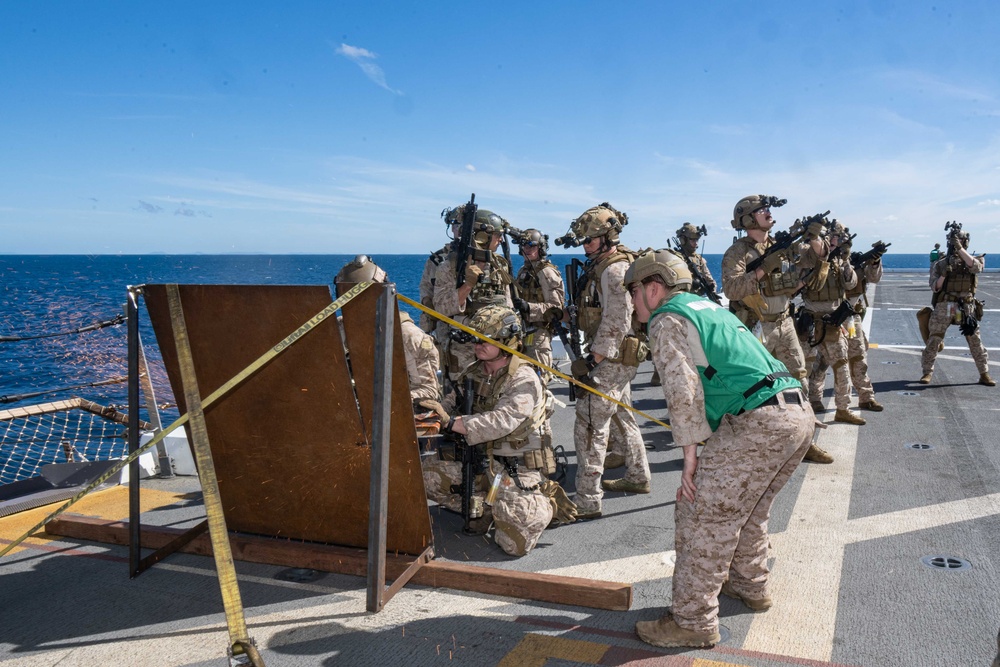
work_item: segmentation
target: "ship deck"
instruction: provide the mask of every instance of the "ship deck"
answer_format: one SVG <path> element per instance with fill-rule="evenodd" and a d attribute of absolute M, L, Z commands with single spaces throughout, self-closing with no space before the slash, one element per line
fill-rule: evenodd
<path fill-rule="evenodd" d="M 986 667 L 995 656 L 1000 613 L 1000 406 L 998 388 L 983 387 L 957 327 L 951 327 L 930 385 L 919 385 L 921 347 L 915 312 L 930 301 L 924 273 L 887 273 L 874 292 L 870 321 L 870 375 L 885 412 L 865 414 L 867 426 L 831 424 L 817 442 L 836 457 L 833 465 L 802 464 L 777 499 L 771 518 L 773 609 L 757 615 L 730 598 L 720 598 L 721 643 L 711 650 L 660 650 L 640 642 L 633 632 L 635 621 L 655 619 L 669 603 L 673 555 L 673 508 L 682 458 L 665 429 L 639 417 L 654 478 L 650 495 L 607 494 L 602 518 L 548 530 L 529 556 L 512 560 L 485 538 L 461 535 L 459 516 L 431 508 L 437 558 L 491 567 L 629 582 L 634 588 L 630 611 L 608 611 L 407 585 L 377 614 L 366 612 L 365 580 L 326 572 L 301 582 L 281 567 L 239 562 L 236 567 L 250 631 L 268 665 L 630 665 L 683 667 L 838 665 Z M 0 561 L 0 663 L 15 665 L 222 665 L 228 638 L 213 560 L 177 553 L 132 581 L 127 577 L 128 548 L 39 534 Z M 144 523 L 188 527 L 204 517 L 197 478 L 143 479 Z M 987 301 L 982 339 L 993 357 L 1000 358 L 1000 273 L 983 274 L 978 296 Z M 70 511 L 117 520 L 127 519 L 127 493 L 122 487 L 91 494 Z M 662 420 L 667 414 L 661 391 L 648 383 L 652 368 L 646 363 L 633 384 L 634 406 Z M 0 520 L 0 539 L 10 541 L 51 511 L 51 505 Z M 569 453 L 571 491 L 575 462 L 572 443 L 573 408 L 557 409 L 553 424 L 557 440 Z M 829 423 L 833 409 L 818 416 Z M 565 384 L 555 394 L 566 401 Z M 830 379 L 825 400 L 832 405 Z"/>

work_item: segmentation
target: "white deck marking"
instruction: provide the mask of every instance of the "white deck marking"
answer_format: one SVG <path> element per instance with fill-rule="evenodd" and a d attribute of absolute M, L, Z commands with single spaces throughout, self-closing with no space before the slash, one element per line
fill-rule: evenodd
<path fill-rule="evenodd" d="M 579 577 L 622 583 L 634 583 L 667 578 L 673 575 L 675 560 L 675 551 L 669 551 L 577 565 L 545 570 L 541 573 L 553 575 Z"/>
<path fill-rule="evenodd" d="M 942 503 L 935 505 L 880 514 L 851 520 L 848 525 L 849 542 L 858 542 L 894 536 L 960 522 L 1000 515 L 1000 492 L 984 496 Z"/>
<path fill-rule="evenodd" d="M 920 356 L 925 346 L 909 345 L 887 345 L 871 344 L 871 348 L 883 350 L 882 349 L 916 356 Z M 958 361 L 975 362 L 971 357 L 940 354 L 935 359 L 944 359 Z M 967 346 L 946 346 L 944 350 L 961 350 L 968 351 Z M 986 347 L 986 351 L 996 351 L 1000 349 L 996 347 Z M 997 363 L 996 361 L 990 361 L 991 365 Z"/>
<path fill-rule="evenodd" d="M 743 649 L 827 661 L 831 660 L 845 546 L 849 541 L 848 517 L 858 434 L 858 426 L 832 424 L 821 433 L 819 444 L 834 456 L 834 462 L 826 465 L 806 463 L 806 476 L 798 496 L 788 530 L 771 536 L 772 553 L 776 560 L 769 590 L 775 605 L 766 613 L 754 615 Z"/>

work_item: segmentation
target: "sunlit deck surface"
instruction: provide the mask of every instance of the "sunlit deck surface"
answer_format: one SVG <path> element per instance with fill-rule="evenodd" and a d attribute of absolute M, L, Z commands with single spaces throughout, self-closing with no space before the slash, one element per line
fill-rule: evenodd
<path fill-rule="evenodd" d="M 278 579 L 283 567 L 236 563 L 249 627 L 268 665 L 644 665 L 685 666 L 766 665 L 987 666 L 994 657 L 1000 613 L 1000 390 L 977 385 L 978 374 L 956 326 L 950 329 L 930 386 L 919 385 L 921 347 L 914 312 L 930 302 L 925 273 L 888 273 L 875 290 L 870 325 L 870 373 L 884 413 L 864 412 L 866 427 L 830 424 L 818 441 L 837 458 L 832 465 L 803 464 L 777 500 L 771 517 L 773 609 L 757 615 L 730 598 L 721 597 L 722 642 L 712 650 L 664 650 L 645 645 L 634 636 L 634 622 L 656 618 L 669 603 L 673 555 L 673 506 L 681 468 L 680 451 L 672 447 L 670 433 L 640 417 L 654 479 L 650 495 L 607 494 L 602 519 L 547 530 L 535 550 L 522 559 L 507 558 L 490 540 L 462 535 L 460 517 L 435 508 L 431 509 L 438 558 L 494 567 L 629 582 L 635 587 L 632 607 L 628 612 L 604 611 L 406 585 L 378 615 L 365 612 L 365 580 L 331 573 L 303 583 Z M 134 580 L 127 579 L 127 548 L 41 535 L 0 561 L 0 661 L 14 665 L 222 665 L 228 639 L 213 560 L 177 553 Z M 190 527 L 203 517 L 198 479 L 143 480 L 144 523 Z M 978 295 L 987 301 L 982 337 L 993 359 L 1000 359 L 1000 275 L 991 272 L 982 277 Z M 89 496 L 71 511 L 118 520 L 128 517 L 124 487 Z M 652 368 L 646 363 L 633 384 L 634 404 L 659 419 L 668 417 L 661 392 L 648 384 Z M 558 409 L 553 424 L 557 440 L 570 454 L 569 491 L 575 470 L 572 439 L 573 409 Z M 49 506 L 0 520 L 0 539 L 11 540 L 51 510 Z M 950 557 L 963 567 L 949 569 L 927 566 L 928 557 Z M 555 393 L 566 401 L 564 384 Z M 833 409 L 818 417 L 830 422 Z"/>

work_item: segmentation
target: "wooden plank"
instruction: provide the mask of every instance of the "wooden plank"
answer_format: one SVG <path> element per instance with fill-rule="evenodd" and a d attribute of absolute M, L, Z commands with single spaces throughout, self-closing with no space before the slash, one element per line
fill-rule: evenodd
<path fill-rule="evenodd" d="M 440 560 L 434 560 L 420 568 L 411 579 L 413 584 L 600 609 L 623 611 L 630 609 L 632 598 L 631 584 L 490 568 Z M 290 567 L 301 567 L 336 573 L 365 577 L 367 572 L 367 550 L 231 534 L 230 539 L 234 556 L 237 560 Z M 127 523 L 72 515 L 65 515 L 46 524 L 46 532 L 50 534 L 105 543 L 124 545 L 128 543 Z M 174 539 L 184 529 L 143 526 L 142 547 L 159 548 Z M 414 559 L 389 553 L 386 562 L 386 578 L 399 578 Z M 183 552 L 211 556 L 211 546 L 207 536 L 202 535 L 183 548 Z"/>

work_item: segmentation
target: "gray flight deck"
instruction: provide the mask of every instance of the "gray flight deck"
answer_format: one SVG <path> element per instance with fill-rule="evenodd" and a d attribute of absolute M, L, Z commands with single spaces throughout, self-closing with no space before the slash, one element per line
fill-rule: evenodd
<path fill-rule="evenodd" d="M 633 635 L 634 622 L 656 618 L 669 603 L 673 553 L 673 508 L 682 460 L 667 431 L 639 416 L 653 474 L 651 495 L 607 494 L 602 518 L 548 530 L 528 557 L 511 560 L 486 538 L 462 536 L 460 517 L 432 507 L 437 558 L 502 568 L 629 582 L 635 588 L 632 609 L 622 613 L 406 585 L 378 615 L 365 612 L 365 581 L 358 577 L 323 573 L 309 581 L 283 580 L 284 568 L 236 563 L 249 629 L 268 665 L 578 665 L 707 666 L 862 665 L 893 667 L 987 667 L 996 654 L 1000 608 L 1000 389 L 977 385 L 978 374 L 956 326 L 950 329 L 930 385 L 919 385 L 921 347 L 914 313 L 930 301 L 925 274 L 888 272 L 874 291 L 870 322 L 870 374 L 884 413 L 863 412 L 867 426 L 828 425 L 818 442 L 837 458 L 831 465 L 803 464 L 777 499 L 771 520 L 773 609 L 756 615 L 734 600 L 721 597 L 722 642 L 712 650 L 664 650 L 645 645 Z M 212 559 L 177 553 L 134 580 L 127 579 L 127 548 L 42 535 L 0 561 L 0 661 L 5 665 L 223 665 L 228 636 Z M 145 522 L 184 528 L 203 516 L 196 478 L 142 481 L 148 497 L 174 497 L 171 506 L 144 514 Z M 987 303 L 981 336 L 992 357 L 1000 360 L 1000 274 L 983 274 L 977 295 Z M 651 368 L 647 362 L 632 385 L 634 406 L 660 419 L 668 418 L 661 392 L 649 384 Z M 553 424 L 557 443 L 569 451 L 569 492 L 575 467 L 572 406 L 557 409 Z M 17 529 L 7 517 L 0 538 L 11 540 Z M 560 385 L 555 394 L 565 402 L 566 386 Z M 832 408 L 817 418 L 831 422 Z M 825 400 L 832 403 L 830 378 Z"/>

